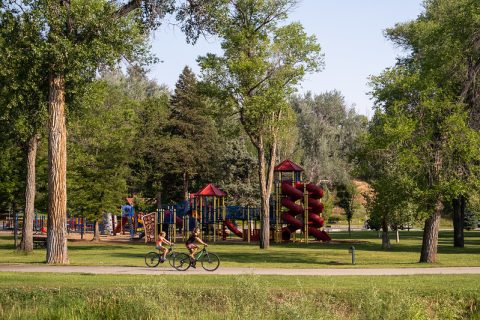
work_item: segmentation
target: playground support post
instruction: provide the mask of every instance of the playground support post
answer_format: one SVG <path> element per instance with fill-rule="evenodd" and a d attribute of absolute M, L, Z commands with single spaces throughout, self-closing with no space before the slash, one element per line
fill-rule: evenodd
<path fill-rule="evenodd" d="M 308 205 L 308 192 L 306 188 L 307 183 L 304 183 L 304 240 L 305 244 L 308 244 L 308 212 L 309 214 Z"/>
<path fill-rule="evenodd" d="M 158 224 L 160 212 L 161 208 L 157 208 L 156 213 L 154 219 L 154 239 L 155 243 L 157 242 L 158 238 Z M 147 241 L 147 237 L 145 235 L 145 242 Z"/>
<path fill-rule="evenodd" d="M 281 187 L 282 175 L 280 171 L 278 174 L 277 172 L 277 181 L 275 184 L 275 222 L 276 224 L 275 229 L 275 233 L 274 238 L 276 243 L 279 243 L 281 238 L 280 221 L 280 215 L 281 205 L 280 207 Z"/>
<path fill-rule="evenodd" d="M 176 239 L 176 222 L 177 212 L 175 207 L 173 210 L 173 234 L 172 232 L 173 238 L 172 237 L 174 243 Z"/>
<path fill-rule="evenodd" d="M 164 209 L 161 209 L 160 212 L 160 232 L 163 232 L 164 216 Z"/>
<path fill-rule="evenodd" d="M 217 200 L 214 196 L 213 199 L 213 242 L 216 242 L 216 228 L 217 218 L 216 220 L 217 213 L 216 208 L 217 210 L 217 203 L 216 205 Z"/>

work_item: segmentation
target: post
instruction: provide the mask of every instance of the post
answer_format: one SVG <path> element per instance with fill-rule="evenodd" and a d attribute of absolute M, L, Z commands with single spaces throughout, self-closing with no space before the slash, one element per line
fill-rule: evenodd
<path fill-rule="evenodd" d="M 164 214 L 165 212 L 164 213 L 164 209 L 161 209 L 160 212 L 160 232 L 163 232 Z M 168 206 L 167 209 L 168 211 Z"/>
<path fill-rule="evenodd" d="M 18 213 L 16 210 L 14 213 L 14 248 L 17 249 L 18 231 Z"/>
<path fill-rule="evenodd" d="M 158 228 L 159 214 L 161 209 L 157 208 L 154 219 L 154 239 L 155 243 L 157 242 L 158 238 Z M 146 235 L 145 238 L 147 238 Z"/>
<path fill-rule="evenodd" d="M 173 238 L 173 242 L 175 242 L 176 236 L 176 222 L 177 212 L 175 207 L 173 210 L 173 234 L 172 232 Z"/>
<path fill-rule="evenodd" d="M 217 198 L 215 197 L 213 197 L 213 242 L 216 242 L 216 226 L 217 218 L 216 220 L 217 213 L 216 208 L 217 210 L 216 201 L 217 203 Z"/>
<path fill-rule="evenodd" d="M 356 257 L 355 248 L 356 247 L 352 246 L 349 249 L 349 253 L 351 253 L 352 266 L 353 265 L 355 265 L 356 261 Z"/>
<path fill-rule="evenodd" d="M 308 213 L 309 215 L 308 206 L 308 192 L 306 188 L 306 183 L 302 184 L 304 185 L 304 240 L 305 244 L 308 244 Z"/>
<path fill-rule="evenodd" d="M 199 207 L 200 225 L 200 237 L 202 238 L 204 237 L 203 232 L 204 221 L 203 198 L 202 196 L 199 196 Z"/>
<path fill-rule="evenodd" d="M 247 228 L 248 232 L 247 235 L 247 239 L 248 243 L 250 243 L 251 237 L 251 228 L 250 213 L 250 209 L 251 208 L 247 207 Z"/>
<path fill-rule="evenodd" d="M 185 215 L 183 221 L 183 240 L 186 241 L 188 237 L 189 227 L 189 219 L 190 219 L 188 215 Z"/>

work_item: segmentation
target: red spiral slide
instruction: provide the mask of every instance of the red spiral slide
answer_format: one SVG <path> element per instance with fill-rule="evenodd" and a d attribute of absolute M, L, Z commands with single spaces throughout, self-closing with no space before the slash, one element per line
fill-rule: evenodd
<path fill-rule="evenodd" d="M 283 213 L 282 216 L 283 221 L 289 225 L 282 229 L 282 240 L 289 240 L 292 233 L 303 227 L 303 222 L 295 217 L 304 214 L 304 210 L 303 206 L 295 203 L 295 201 L 303 198 L 303 193 L 304 187 L 308 192 L 308 232 L 318 240 L 325 241 L 330 241 L 331 237 L 325 231 L 319 230 L 324 224 L 324 219 L 319 215 L 324 211 L 324 206 L 319 200 L 323 195 L 323 189 L 313 184 L 309 184 L 297 183 L 294 188 L 290 182 L 283 182 L 281 188 L 282 194 L 287 196 L 289 198 L 283 198 L 281 202 L 282 206 L 286 207 L 289 211 Z"/>
<path fill-rule="evenodd" d="M 243 238 L 243 234 L 242 231 L 239 230 L 231 220 L 225 220 L 224 223 L 224 225 L 236 235 L 239 237 Z"/>

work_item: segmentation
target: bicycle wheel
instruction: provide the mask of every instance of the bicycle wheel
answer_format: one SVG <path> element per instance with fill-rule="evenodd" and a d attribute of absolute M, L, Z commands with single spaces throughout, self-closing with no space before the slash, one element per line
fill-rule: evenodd
<path fill-rule="evenodd" d="M 160 262 L 160 256 L 158 253 L 154 252 L 150 252 L 145 255 L 145 264 L 149 267 L 157 267 Z"/>
<path fill-rule="evenodd" d="M 180 253 L 177 252 L 172 252 L 167 255 L 167 259 L 171 267 L 174 267 L 174 261 L 175 257 Z"/>
<path fill-rule="evenodd" d="M 184 271 L 188 269 L 190 266 L 190 258 L 187 254 L 183 253 L 178 253 L 174 258 L 173 262 L 173 266 L 176 270 L 180 271 Z"/>
<path fill-rule="evenodd" d="M 215 254 L 211 253 L 207 253 L 203 255 L 200 260 L 203 268 L 207 271 L 215 271 L 219 266 L 220 265 L 220 261 L 219 257 Z"/>

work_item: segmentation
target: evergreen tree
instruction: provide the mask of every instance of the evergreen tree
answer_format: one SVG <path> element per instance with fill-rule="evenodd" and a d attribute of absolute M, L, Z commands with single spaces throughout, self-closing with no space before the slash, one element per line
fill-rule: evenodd
<path fill-rule="evenodd" d="M 166 129 L 170 135 L 170 140 L 171 151 L 175 158 L 174 162 L 176 166 L 170 167 L 169 173 L 172 180 L 183 181 L 181 193 L 182 198 L 186 198 L 188 191 L 192 188 L 197 189 L 203 184 L 214 178 L 218 153 L 218 135 L 213 118 L 209 113 L 198 88 L 196 77 L 189 67 L 185 67 L 176 84 L 175 90 L 170 102 L 170 109 L 169 122 Z M 191 185 L 193 179 L 194 184 Z"/>

